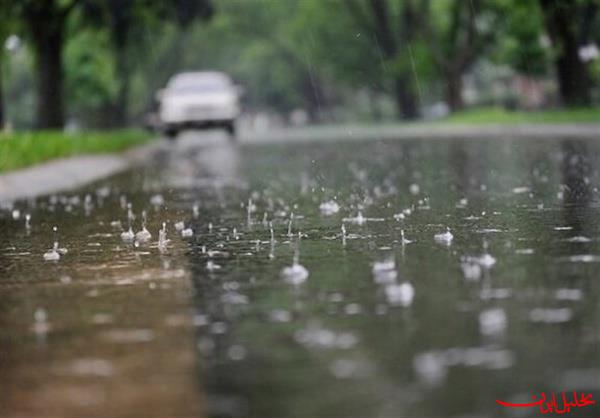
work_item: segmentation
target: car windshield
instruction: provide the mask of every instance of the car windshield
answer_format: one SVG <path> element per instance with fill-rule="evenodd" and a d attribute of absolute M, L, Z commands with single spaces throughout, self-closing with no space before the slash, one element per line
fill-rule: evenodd
<path fill-rule="evenodd" d="M 226 84 L 203 83 L 201 84 L 186 84 L 176 85 L 168 89 L 172 92 L 177 93 L 187 93 L 191 94 L 198 93 L 208 93 L 225 91 L 227 88 Z"/>
<path fill-rule="evenodd" d="M 230 84 L 226 77 L 219 75 L 205 75 L 201 76 L 185 75 L 180 75 L 172 80 L 169 84 L 169 91 L 177 93 L 189 93 L 193 94 L 198 93 L 206 93 L 219 92 L 227 90 Z"/>

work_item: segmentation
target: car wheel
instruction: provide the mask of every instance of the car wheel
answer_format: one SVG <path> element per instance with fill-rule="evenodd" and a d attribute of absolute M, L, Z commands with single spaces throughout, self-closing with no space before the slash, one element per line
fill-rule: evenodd
<path fill-rule="evenodd" d="M 178 134 L 178 130 L 175 128 L 168 128 L 165 132 L 166 137 L 170 140 L 174 140 L 176 139 Z"/>
<path fill-rule="evenodd" d="M 228 134 L 230 138 L 230 139 L 235 140 L 236 135 L 236 131 L 234 122 L 232 121 L 233 122 L 229 122 L 225 125 L 225 129 Z"/>

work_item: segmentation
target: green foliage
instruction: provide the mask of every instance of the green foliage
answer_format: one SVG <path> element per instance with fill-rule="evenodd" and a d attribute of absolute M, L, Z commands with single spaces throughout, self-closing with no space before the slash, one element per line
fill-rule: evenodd
<path fill-rule="evenodd" d="M 91 154 L 116 152 L 148 141 L 154 137 L 146 132 L 136 130 L 123 130 L 119 131 L 75 133 L 71 134 L 53 131 L 23 132 L 11 134 L 0 134 L 0 172 L 11 170 L 35 164 L 55 158 L 72 156 L 78 154 Z"/>
<path fill-rule="evenodd" d="M 246 109 L 287 115 L 296 108 L 307 110 L 314 120 L 333 119 L 340 113 L 378 118 L 390 115 L 390 103 L 397 105 L 398 84 L 410 94 L 418 96 L 417 104 L 423 106 L 445 100 L 449 102 L 448 85 L 456 81 L 459 89 L 463 74 L 476 74 L 476 64 L 489 63 L 504 67 L 507 79 L 515 72 L 541 78 L 553 76 L 552 65 L 557 49 L 550 46 L 539 0 L 383 0 L 395 46 L 393 53 L 386 52 L 381 44 L 370 0 L 221 0 L 217 1 L 173 0 L 159 2 L 137 0 L 55 0 L 61 9 L 75 5 L 68 18 L 64 55 L 64 66 L 68 117 L 84 127 L 109 127 L 112 118 L 125 112 L 137 123 L 154 104 L 155 93 L 175 72 L 211 69 L 226 71 L 244 88 Z M 18 127 L 31 127 L 33 117 L 32 44 L 28 43 L 22 51 L 6 60 L 3 67 L 9 119 Z M 33 7 L 37 0 L 11 0 L 7 3 L 0 2 L 0 39 L 15 28 L 25 30 L 17 18 L 2 19 L 1 11 L 4 4 Z M 600 26 L 591 24 L 588 31 L 589 40 L 600 42 Z M 586 65 L 596 81 L 600 76 L 600 59 Z M 474 22 L 475 31 L 471 40 L 468 32 Z M 589 4 L 590 0 L 576 0 L 579 5 Z"/>
<path fill-rule="evenodd" d="M 544 27 L 543 18 L 537 0 L 504 0 L 500 5 L 505 17 L 503 31 L 500 44 L 499 53 L 495 58 L 500 62 L 505 63 L 521 73 L 534 76 L 542 76 L 547 74 L 550 66 L 551 50 L 548 43 L 544 44 Z"/>
<path fill-rule="evenodd" d="M 67 85 L 68 99 L 73 115 L 85 121 L 90 112 L 104 107 L 111 103 L 117 92 L 118 85 L 115 75 L 107 33 L 103 31 L 88 30 L 79 30 L 71 36 L 66 46 L 65 57 L 66 81 Z M 94 44 L 94 48 L 89 47 Z"/>
<path fill-rule="evenodd" d="M 534 123 L 597 123 L 600 119 L 600 108 L 587 108 L 543 111 L 527 112 L 511 111 L 498 107 L 492 107 L 488 108 L 481 108 L 458 112 L 442 120 L 440 123 L 481 124 L 497 124 Z"/>

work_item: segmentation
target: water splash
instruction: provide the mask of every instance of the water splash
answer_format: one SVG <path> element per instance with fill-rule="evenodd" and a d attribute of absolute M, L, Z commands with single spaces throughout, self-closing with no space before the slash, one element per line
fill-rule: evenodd
<path fill-rule="evenodd" d="M 192 237 L 194 233 L 192 228 L 190 228 L 188 227 L 181 230 L 181 236 L 184 238 Z"/>
<path fill-rule="evenodd" d="M 271 243 L 274 243 L 275 241 L 274 231 L 272 221 L 269 221 L 270 239 Z"/>
<path fill-rule="evenodd" d="M 37 308 L 34 314 L 34 323 L 32 327 L 33 332 L 40 336 L 45 336 L 50 330 L 50 325 L 48 321 L 48 316 L 46 310 L 43 308 Z"/>
<path fill-rule="evenodd" d="M 158 247 L 162 250 L 166 249 L 167 246 L 170 241 L 167 237 L 166 224 L 167 223 L 163 222 L 162 227 L 159 231 Z"/>
<path fill-rule="evenodd" d="M 140 243 L 142 243 L 146 242 L 150 240 L 152 236 L 150 232 L 147 229 L 146 224 L 147 218 L 146 211 L 142 211 L 142 230 L 138 231 L 135 235 L 136 240 Z"/>
<path fill-rule="evenodd" d="M 338 213 L 340 209 L 340 207 L 338 203 L 333 200 L 329 200 L 331 201 L 326 201 L 320 204 L 319 209 L 321 213 L 322 214 L 326 216 L 332 215 Z"/>
<path fill-rule="evenodd" d="M 221 266 L 215 263 L 211 260 L 208 260 L 206 264 L 206 269 L 210 271 L 213 271 L 221 269 Z"/>
<path fill-rule="evenodd" d="M 257 209 L 256 205 L 253 203 L 252 198 L 249 198 L 247 204 L 247 225 L 251 225 L 252 223 L 252 213 L 254 213 Z"/>
<path fill-rule="evenodd" d="M 292 237 L 293 236 L 292 229 L 294 219 L 294 215 L 293 211 L 290 215 L 289 221 L 288 224 L 288 228 L 287 235 L 288 237 Z"/>
<path fill-rule="evenodd" d="M 54 238 L 53 248 L 44 253 L 43 258 L 46 261 L 58 261 L 62 255 L 66 254 L 69 251 L 65 248 L 59 248 L 58 237 L 58 229 L 55 225 L 53 228 Z"/>
<path fill-rule="evenodd" d="M 364 217 L 361 211 L 359 211 L 357 215 L 358 216 L 346 218 L 343 219 L 344 223 L 345 222 L 351 223 L 359 225 L 363 225 L 367 222 L 367 218 Z"/>
<path fill-rule="evenodd" d="M 499 335 L 503 334 L 507 326 L 507 317 L 504 309 L 500 308 L 493 308 L 482 311 L 479 315 L 479 328 L 482 335 L 488 336 L 492 336 Z"/>
<path fill-rule="evenodd" d="M 283 268 L 281 272 L 281 277 L 287 282 L 294 285 L 298 285 L 306 281 L 309 275 L 309 271 L 303 266 L 299 264 L 299 243 L 298 243 L 295 250 L 292 266 L 288 266 Z"/>
<path fill-rule="evenodd" d="M 133 241 L 135 237 L 135 235 L 132 228 L 132 223 L 134 219 L 134 216 L 132 211 L 132 207 L 131 203 L 126 203 L 127 211 L 128 231 L 123 231 L 120 236 L 122 240 L 127 242 L 129 241 Z"/>
<path fill-rule="evenodd" d="M 386 298 L 389 304 L 393 306 L 407 307 L 411 305 L 413 301 L 415 293 L 414 288 L 409 282 L 403 282 L 405 283 L 395 284 L 395 283 L 386 285 L 384 289 L 385 291 Z"/>
<path fill-rule="evenodd" d="M 395 270 L 396 266 L 395 258 L 392 256 L 389 257 L 381 261 L 375 261 L 372 266 L 372 271 L 375 275 L 376 274 L 380 272 L 385 271 Z"/>
<path fill-rule="evenodd" d="M 58 261 L 60 258 L 60 254 L 58 251 L 58 243 L 54 242 L 53 248 L 44 253 L 43 257 L 45 261 Z"/>
<path fill-rule="evenodd" d="M 454 238 L 453 234 L 450 232 L 450 228 L 448 227 L 447 227 L 445 232 L 443 233 L 439 233 L 434 235 L 434 239 L 436 243 L 449 246 L 452 242 Z"/>
<path fill-rule="evenodd" d="M 401 231 L 401 241 L 400 241 L 402 246 L 404 246 L 412 243 L 413 241 L 406 238 L 405 237 L 405 233 L 403 228 Z"/>

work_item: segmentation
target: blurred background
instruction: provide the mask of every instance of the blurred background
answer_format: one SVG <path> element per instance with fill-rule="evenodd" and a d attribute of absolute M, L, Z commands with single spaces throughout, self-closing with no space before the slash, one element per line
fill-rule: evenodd
<path fill-rule="evenodd" d="M 600 400 L 600 283 L 597 276 L 600 259 L 600 0 L 0 0 L 0 383 L 0 416 L 13 418 L 58 416 L 281 417 L 537 417 L 537 408 L 515 411 L 494 402 L 530 402 L 532 395 L 580 392 Z M 120 155 L 81 156 L 10 172 L 58 157 L 119 151 L 147 142 Z M 228 135 L 187 133 L 171 143 L 184 129 L 205 127 L 224 129 Z M 597 406 L 575 411 L 573 416 L 588 416 Z"/>
<path fill-rule="evenodd" d="M 104 129 L 143 125 L 157 108 L 156 93 L 173 74 L 183 71 L 216 70 L 229 74 L 237 85 L 243 86 L 241 125 L 249 129 L 294 125 L 443 118 L 469 108 L 467 120 L 500 119 L 510 111 L 538 111 L 568 107 L 579 109 L 569 114 L 576 120 L 595 120 L 600 113 L 594 107 L 600 104 L 598 44 L 600 37 L 600 2 L 592 0 L 218 0 L 3 0 L 0 4 L 0 83 L 0 123 L 6 130 L 52 129 Z"/>

